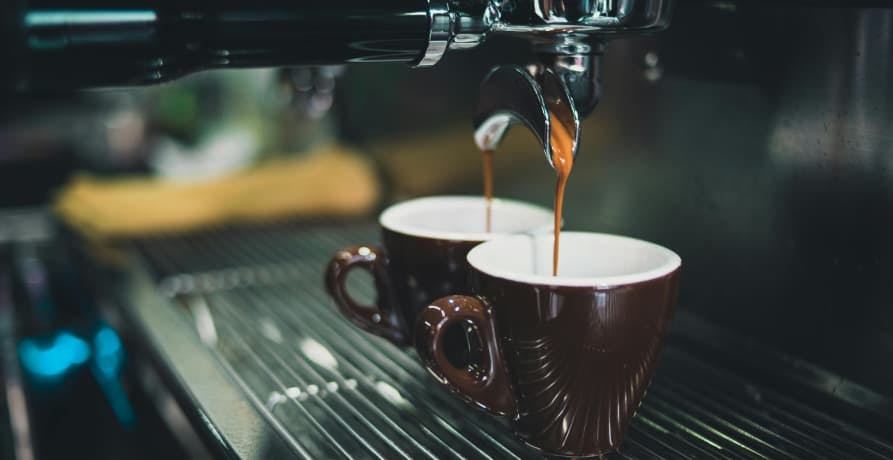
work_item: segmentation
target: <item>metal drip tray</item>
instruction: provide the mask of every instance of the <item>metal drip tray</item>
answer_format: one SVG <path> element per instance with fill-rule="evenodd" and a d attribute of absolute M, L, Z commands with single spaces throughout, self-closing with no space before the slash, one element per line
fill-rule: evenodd
<path fill-rule="evenodd" d="M 322 289 L 322 269 L 333 251 L 342 245 L 378 241 L 374 226 L 342 227 L 281 225 L 257 229 L 234 229 L 183 237 L 156 238 L 135 245 L 154 275 L 152 283 L 138 281 L 128 292 L 131 315 L 172 369 L 175 383 L 184 386 L 206 427 L 227 450 L 244 457 L 259 457 L 418 459 L 423 458 L 541 458 L 536 451 L 514 438 L 505 421 L 470 408 L 429 379 L 413 354 L 357 330 L 338 314 Z M 793 385 L 782 391 L 718 363 L 712 353 L 700 353 L 686 342 L 678 324 L 687 324 L 684 313 L 677 320 L 648 393 L 619 452 L 606 457 L 619 458 L 893 458 L 893 446 L 886 431 L 837 410 L 839 401 L 818 405 Z M 243 419 L 262 420 L 247 431 Z M 371 295 L 371 286 L 360 284 L 357 288 Z M 155 292 L 157 300 L 147 301 L 149 291 Z M 217 391 L 228 385 L 236 390 Z"/>

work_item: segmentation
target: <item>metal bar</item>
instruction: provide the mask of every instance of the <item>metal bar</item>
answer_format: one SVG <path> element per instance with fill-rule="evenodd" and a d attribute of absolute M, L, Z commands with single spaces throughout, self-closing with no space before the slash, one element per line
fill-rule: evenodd
<path fill-rule="evenodd" d="M 800 451 L 800 456 L 809 456 L 815 458 L 825 456 L 830 453 L 845 456 L 845 453 L 828 444 L 823 443 L 819 438 L 811 436 L 805 433 L 758 412 L 753 406 L 749 406 L 734 398 L 729 398 L 720 392 L 712 391 L 709 386 L 699 386 L 697 391 L 692 390 L 690 385 L 682 384 L 665 378 L 656 380 L 655 390 L 666 391 L 688 394 L 688 401 L 694 401 L 707 407 L 706 411 L 718 414 L 725 412 L 740 423 L 745 425 L 754 431 L 758 431 L 768 438 L 764 443 L 770 443 L 772 439 L 785 444 Z M 794 434 L 802 438 L 801 443 L 787 437 L 785 432 Z M 815 446 L 823 450 L 818 450 L 810 446 Z"/>
<path fill-rule="evenodd" d="M 298 365 L 301 371 L 294 369 L 281 357 L 277 351 L 262 340 L 258 340 L 263 348 L 280 363 L 293 378 L 301 384 L 306 386 L 307 382 L 300 375 L 309 375 L 315 380 L 317 385 L 326 386 L 329 382 L 305 362 L 305 358 L 299 354 L 289 350 L 289 361 Z M 349 412 L 374 433 L 391 448 L 405 458 L 413 458 L 411 455 L 395 444 L 393 440 L 382 432 L 378 427 L 363 414 L 358 411 L 354 405 L 348 402 L 340 392 L 331 392 L 332 396 Z M 415 446 L 428 457 L 437 458 L 429 451 L 416 441 L 403 430 L 392 422 L 389 417 L 380 416 L 382 422 L 390 421 L 390 426 L 407 441 Z M 217 302 L 209 300 L 214 305 L 225 305 L 225 307 L 214 309 L 218 312 L 228 311 L 227 315 L 235 315 L 234 306 L 225 301 Z M 238 318 L 233 317 L 231 324 L 238 324 L 246 328 L 252 321 L 249 317 Z M 255 336 L 260 332 L 256 330 L 247 330 L 243 333 L 248 337 Z M 365 407 L 375 413 L 379 410 L 373 405 L 369 404 Z M 338 378 L 346 389 L 346 381 L 338 375 Z"/>
<path fill-rule="evenodd" d="M 291 434 L 290 430 L 283 425 L 278 418 L 264 408 L 263 402 L 259 400 L 248 384 L 239 375 L 225 359 L 219 359 L 220 363 L 230 375 L 230 376 L 245 393 L 247 398 L 250 399 L 253 404 L 258 410 L 267 422 L 274 426 L 280 436 L 284 438 L 297 455 L 304 459 L 311 460 L 315 457 L 308 452 L 304 446 Z"/>
<path fill-rule="evenodd" d="M 480 451 L 476 444 L 476 443 L 471 442 L 467 442 L 467 444 L 477 450 L 479 454 L 483 454 L 483 456 L 489 458 L 483 451 Z M 266 302 L 254 302 L 253 304 L 267 305 L 266 304 Z M 511 450 L 506 449 L 500 444 L 507 453 L 512 454 Z M 451 429 L 453 428 L 448 424 L 443 424 L 446 426 Z M 332 318 L 336 321 L 340 319 L 335 317 Z M 327 311 L 326 313 L 330 313 L 331 315 L 331 311 Z M 290 309 L 285 309 L 288 310 Z"/>
<path fill-rule="evenodd" d="M 289 221 L 252 229 L 240 227 L 214 230 L 188 237 L 163 237 L 140 245 L 140 251 L 150 252 L 158 271 L 174 276 L 184 292 L 213 292 L 208 298 L 224 332 L 216 350 L 237 380 L 249 369 L 260 369 L 263 380 L 241 386 L 262 409 L 263 388 L 287 391 L 283 379 L 298 381 L 300 385 L 339 386 L 325 401 L 313 399 L 317 413 L 307 419 L 318 424 L 309 433 L 326 432 L 321 416 L 346 433 L 368 455 L 387 457 L 377 446 L 404 458 L 427 457 L 533 458 L 540 456 L 511 437 L 502 422 L 488 416 L 473 417 L 473 411 L 444 390 L 426 384 L 428 377 L 412 356 L 353 327 L 338 315 L 322 289 L 320 271 L 333 251 L 345 243 L 376 242 L 375 225 L 310 227 Z M 670 345 L 665 347 L 660 370 L 652 383 L 650 394 L 631 423 L 629 436 L 619 451 L 608 458 L 746 458 L 893 457 L 893 445 L 857 426 L 796 400 L 796 396 L 762 388 L 729 370 L 711 365 L 692 352 Z M 297 340 L 309 338 L 325 346 L 338 361 L 338 369 L 330 369 L 305 357 Z M 378 384 L 390 385 L 414 406 L 409 409 L 396 406 L 376 390 Z M 286 338 L 280 343 L 256 338 L 263 325 L 261 320 L 274 322 Z M 374 295 L 371 286 L 357 286 L 357 295 Z M 279 423 L 294 442 L 301 441 L 290 434 L 298 428 Z M 346 443 L 339 452 L 342 456 L 355 454 Z M 747 395 L 758 390 L 760 397 L 756 404 Z M 279 415 L 269 414 L 273 421 L 292 413 L 291 409 Z"/>
<path fill-rule="evenodd" d="M 671 455 L 675 458 L 688 459 L 696 458 L 690 453 L 684 452 L 667 442 L 663 440 L 657 435 L 639 426 L 640 424 L 644 424 L 642 416 L 636 416 L 630 427 L 630 432 L 643 441 L 648 440 L 652 443 L 652 448 L 661 450 L 663 452 Z M 704 458 L 718 458 L 714 456 L 704 456 Z M 667 433 L 666 431 L 661 433 Z"/>
<path fill-rule="evenodd" d="M 769 398 L 775 402 L 792 406 L 799 411 L 809 412 L 810 416 L 820 418 L 850 435 L 845 437 L 835 431 L 829 430 L 816 423 L 809 420 L 791 410 L 776 404 L 764 404 L 765 409 L 771 411 L 775 416 L 783 418 L 789 422 L 798 424 L 826 440 L 835 440 L 843 450 L 858 450 L 880 458 L 888 458 L 893 456 L 893 449 L 890 445 L 843 421 L 814 410 L 790 398 L 768 389 L 760 388 L 761 399 Z M 720 379 L 724 388 L 754 388 L 753 384 L 726 370 L 712 365 L 710 372 L 714 380 Z M 664 351 L 668 355 L 673 356 L 673 360 L 678 362 L 677 366 L 684 366 L 691 369 L 703 371 L 704 367 L 703 362 L 699 362 L 697 358 L 678 348 L 672 348 Z M 865 445 L 869 443 L 888 452 L 879 452 Z"/>
<path fill-rule="evenodd" d="M 428 378 L 419 368 L 417 372 L 411 372 L 406 368 L 394 363 L 404 356 L 403 352 L 395 349 L 393 355 L 383 356 L 376 347 L 381 345 L 390 346 L 382 342 L 369 344 L 372 347 L 367 347 L 365 356 L 353 351 L 354 346 L 346 341 L 342 337 L 350 337 L 360 343 L 369 338 L 356 337 L 357 332 L 341 320 L 332 316 L 333 321 L 319 321 L 314 329 L 327 331 L 329 340 L 328 344 L 338 349 L 340 354 L 351 356 L 354 363 L 360 365 L 368 371 L 376 372 L 382 378 L 400 387 L 413 397 L 415 403 L 428 408 L 441 429 L 446 431 L 464 444 L 470 447 L 481 457 L 489 458 L 491 457 L 479 448 L 477 443 L 472 441 L 465 435 L 455 430 L 453 424 L 449 423 L 438 415 L 447 407 L 453 407 L 453 419 L 461 419 L 471 408 L 460 405 L 456 411 L 458 401 L 453 401 L 451 396 L 439 391 L 428 391 L 422 384 Z M 479 436 L 485 435 L 483 440 L 490 441 L 492 446 L 513 458 L 520 458 L 513 450 L 507 447 L 505 442 L 497 441 L 492 435 L 486 434 L 486 429 L 505 429 L 501 427 L 487 427 L 477 424 L 481 419 L 468 420 L 480 430 L 472 435 Z M 284 308 L 279 310 L 299 318 L 298 321 L 308 322 L 312 320 L 306 311 L 300 313 L 295 309 Z M 433 406 L 426 402 L 433 397 L 444 406 Z M 335 325 L 342 326 L 335 330 Z M 279 296 L 278 301 L 284 301 Z"/>
<path fill-rule="evenodd" d="M 329 430 L 325 429 L 322 425 L 305 406 L 295 399 L 288 399 L 298 408 L 308 421 L 317 431 L 324 438 L 345 458 L 354 458 L 339 441 L 335 439 Z M 256 355 L 248 344 L 241 340 L 241 347 L 251 358 L 277 385 L 283 394 L 287 393 L 287 387 L 265 363 Z M 352 435 L 354 435 L 356 440 L 364 443 L 352 429 L 348 428 Z M 239 342 L 241 339 L 236 334 L 232 337 Z M 368 442 L 363 445 L 372 451 L 368 446 Z"/>
<path fill-rule="evenodd" d="M 22 377 L 17 352 L 15 328 L 15 305 L 13 304 L 11 274 L 4 265 L 4 261 L 0 259 L 0 375 L 3 379 L 3 389 L 2 393 L 5 398 L 11 432 L 12 453 L 17 460 L 33 460 L 39 452 L 35 451 L 24 381 Z"/>
<path fill-rule="evenodd" d="M 453 409 L 452 414 L 456 420 L 464 418 L 469 408 L 439 388 L 434 391 L 430 391 L 430 386 L 426 388 L 423 384 L 428 377 L 414 361 L 410 366 L 394 364 L 402 358 L 409 358 L 400 351 L 385 356 L 377 348 L 367 349 L 368 356 L 361 358 L 369 366 L 375 367 L 390 373 L 392 379 L 396 384 L 416 390 L 415 394 L 421 403 L 427 405 L 426 401 L 433 397 L 444 406 L 431 406 L 430 409 L 435 410 L 448 407 Z M 321 322 L 319 327 L 328 328 L 333 324 L 338 326 L 338 331 L 332 329 L 333 333 L 338 335 L 338 342 L 344 346 L 351 347 L 349 343 L 340 338 L 341 336 L 350 337 L 355 340 L 362 340 L 359 332 L 341 320 L 337 320 L 333 322 Z M 497 447 L 509 454 L 513 452 L 506 447 L 506 442 L 497 442 L 490 434 L 485 437 L 492 439 Z M 488 417 L 475 418 L 472 422 L 483 429 L 488 427 L 479 423 L 492 420 Z M 452 432 L 456 432 L 453 426 L 443 421 L 442 425 Z M 385 347 L 391 347 L 382 341 L 376 340 Z M 498 428 L 494 425 L 489 425 L 489 429 Z M 476 447 L 475 443 L 467 442 Z M 505 437 L 505 441 L 512 441 Z M 295 314 L 294 310 L 289 312 Z"/>
<path fill-rule="evenodd" d="M 372 388 L 376 385 L 368 379 L 363 372 L 358 371 L 351 372 L 351 376 L 355 377 L 364 382 Z M 478 455 L 484 453 L 478 450 L 476 443 L 469 441 L 463 437 L 463 441 L 470 447 L 476 450 Z M 336 352 L 338 352 L 338 356 L 344 359 L 344 349 L 338 350 L 337 344 L 334 344 L 330 341 L 327 345 L 336 347 Z M 379 379 L 385 378 L 383 380 L 387 381 L 395 386 L 399 387 L 400 383 L 394 381 L 388 377 L 379 375 Z M 445 426 L 452 428 L 450 424 L 444 423 Z M 347 364 L 351 361 L 346 359 L 343 361 Z M 317 337 L 320 339 L 325 340 L 325 337 Z M 320 325 L 316 325 L 318 329 Z M 369 371 L 368 366 L 366 371 Z M 358 361 L 355 358 L 354 361 Z M 406 390 L 405 386 L 403 390 Z M 435 419 L 436 421 L 439 417 Z"/>
<path fill-rule="evenodd" d="M 659 425 L 658 422 L 665 423 L 672 428 L 661 427 L 661 434 L 683 444 L 690 450 L 700 456 L 705 456 L 708 458 L 741 458 L 728 451 L 718 444 L 679 422 L 667 415 L 655 410 L 649 405 L 643 404 L 639 410 L 637 417 L 647 421 L 649 426 Z"/>
<path fill-rule="evenodd" d="M 714 442 L 727 444 L 725 449 L 737 451 L 741 451 L 742 458 L 757 458 L 768 459 L 768 456 L 754 449 L 747 446 L 711 425 L 702 419 L 693 414 L 688 409 L 682 409 L 682 404 L 675 407 L 659 398 L 655 398 L 650 401 L 654 408 L 660 407 L 665 411 L 674 414 L 677 423 L 681 423 L 681 419 L 693 423 L 696 427 L 700 428 L 699 438 L 705 438 L 709 436 Z M 684 431 L 691 433 L 698 431 L 687 427 Z"/>

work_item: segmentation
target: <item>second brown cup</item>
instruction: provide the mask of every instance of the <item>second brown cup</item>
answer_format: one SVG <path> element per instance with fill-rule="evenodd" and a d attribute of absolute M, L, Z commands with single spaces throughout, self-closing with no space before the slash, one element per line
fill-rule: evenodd
<path fill-rule="evenodd" d="M 517 233 L 548 232 L 553 228 L 553 214 L 551 210 L 518 201 L 494 199 L 492 205 L 492 232 L 486 232 L 486 201 L 483 197 L 463 196 L 437 196 L 410 200 L 389 207 L 379 217 L 384 247 L 365 245 L 346 247 L 336 252 L 326 269 L 325 280 L 327 290 L 344 316 L 366 331 L 386 338 L 399 345 L 411 345 L 411 328 L 418 312 L 434 299 L 452 293 L 469 293 L 466 256 L 473 247 L 484 241 Z M 354 268 L 367 269 L 373 276 L 378 298 L 374 305 L 362 305 L 351 296 L 346 285 L 347 273 Z"/>
<path fill-rule="evenodd" d="M 681 258 L 670 250 L 648 242 L 625 237 L 593 233 L 562 232 L 558 276 L 551 276 L 552 235 L 514 236 L 482 243 L 468 254 L 474 296 L 456 295 L 437 299 L 420 313 L 415 328 L 415 345 L 430 374 L 468 402 L 498 414 L 511 416 L 516 433 L 531 445 L 551 455 L 580 456 L 600 455 L 618 447 L 649 383 L 675 303 Z M 471 366 L 457 367 L 444 355 L 443 332 L 456 323 L 470 324 L 476 330 L 484 350 L 481 362 Z"/>

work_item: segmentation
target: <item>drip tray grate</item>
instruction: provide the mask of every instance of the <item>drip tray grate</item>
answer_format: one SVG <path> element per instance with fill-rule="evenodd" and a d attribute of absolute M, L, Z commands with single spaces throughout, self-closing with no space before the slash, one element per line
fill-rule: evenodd
<path fill-rule="evenodd" d="M 188 236 L 158 238 L 137 242 L 137 247 L 155 273 L 165 294 L 176 299 L 200 336 L 261 415 L 299 458 L 376 458 L 380 459 L 461 458 L 540 458 L 536 451 L 514 438 L 505 421 L 468 407 L 432 381 L 411 353 L 357 330 L 337 313 L 322 288 L 322 268 L 338 246 L 378 240 L 373 225 L 304 227 L 284 224 L 270 227 L 221 230 Z M 656 374 L 620 451 L 607 458 L 893 458 L 893 444 L 873 434 L 869 427 L 857 426 L 800 400 L 795 392 L 781 393 L 714 364 L 671 338 L 663 352 Z M 357 290 L 371 297 L 371 283 L 358 283 Z"/>

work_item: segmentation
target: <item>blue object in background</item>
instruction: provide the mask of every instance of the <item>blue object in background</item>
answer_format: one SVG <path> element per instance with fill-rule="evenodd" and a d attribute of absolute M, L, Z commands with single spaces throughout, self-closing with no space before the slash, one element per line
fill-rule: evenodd
<path fill-rule="evenodd" d="M 123 345 L 117 333 L 106 324 L 100 324 L 89 342 L 66 330 L 62 330 L 49 337 L 25 338 L 20 341 L 18 348 L 20 361 L 25 372 L 37 381 L 46 384 L 57 384 L 70 372 L 90 361 L 90 367 L 118 420 L 126 427 L 132 427 L 135 422 L 135 412 L 119 379 L 123 367 L 125 355 Z"/>
<path fill-rule="evenodd" d="M 96 366 L 100 373 L 99 379 L 105 380 L 116 378 L 122 366 L 124 356 L 122 343 L 116 332 L 105 324 L 97 330 L 93 340 L 93 354 Z"/>
<path fill-rule="evenodd" d="M 19 356 L 25 371 L 37 379 L 47 381 L 56 381 L 66 374 L 73 368 L 85 363 L 91 355 L 90 347 L 84 340 L 67 331 L 60 331 L 51 338 L 24 338 L 19 344 Z"/>
<path fill-rule="evenodd" d="M 93 338 L 93 372 L 117 418 L 121 424 L 128 428 L 134 427 L 135 419 L 135 414 L 126 392 L 118 379 L 124 363 L 124 349 L 121 341 L 117 333 L 107 325 L 103 324 L 97 330 Z"/>

